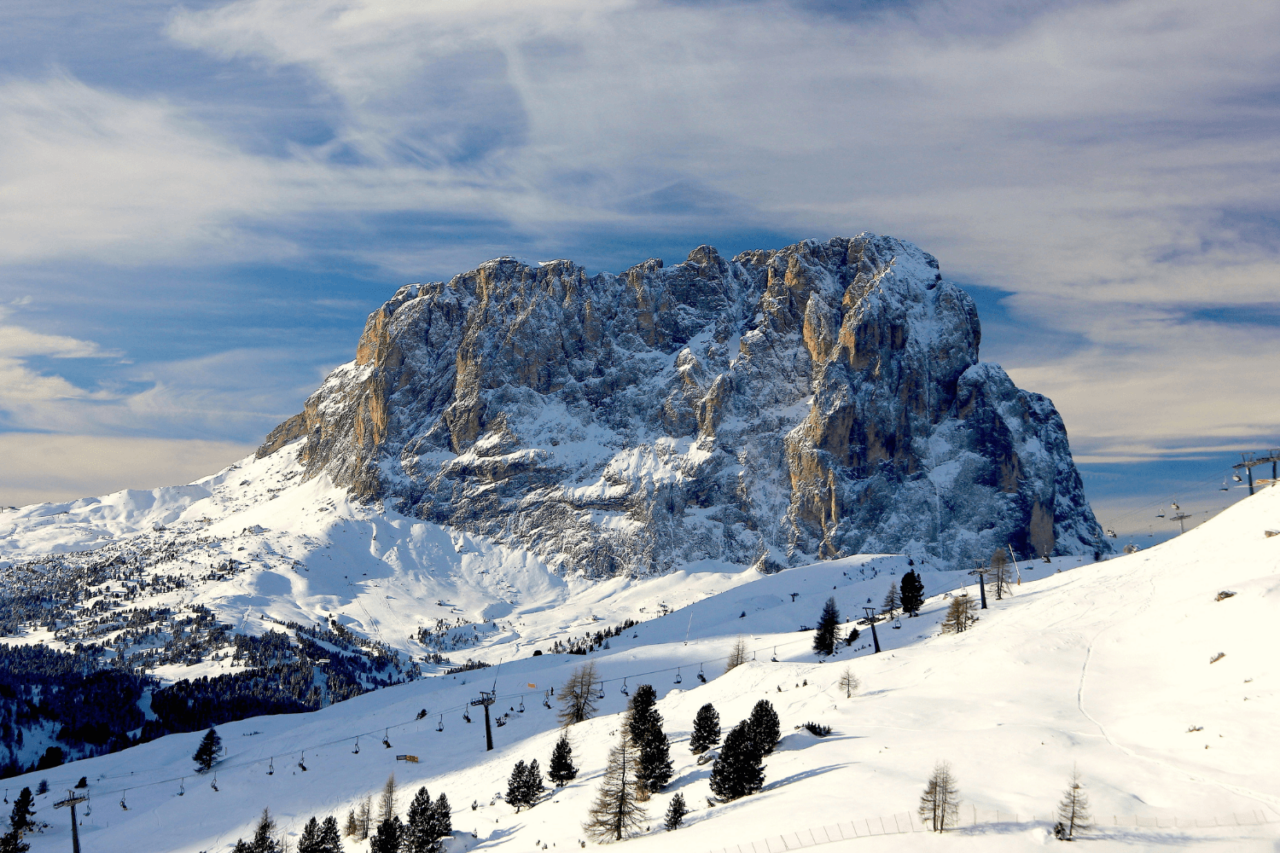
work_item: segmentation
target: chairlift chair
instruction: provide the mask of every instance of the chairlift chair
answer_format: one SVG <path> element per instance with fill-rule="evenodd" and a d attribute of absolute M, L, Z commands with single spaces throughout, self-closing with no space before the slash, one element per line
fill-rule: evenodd
<path fill-rule="evenodd" d="M 269 767 L 266 775 L 273 775 L 274 773 L 273 756 L 269 761 Z"/>
<path fill-rule="evenodd" d="M 778 662 L 776 655 L 776 647 L 775 645 L 771 658 L 771 662 Z"/>
<path fill-rule="evenodd" d="M 523 701 L 523 696 L 521 696 L 520 702 L 517 710 L 520 714 L 525 712 L 525 707 Z"/>
<path fill-rule="evenodd" d="M 439 717 L 438 724 L 436 728 L 437 732 L 444 732 L 443 719 L 443 714 L 441 713 Z"/>
<path fill-rule="evenodd" d="M 381 740 L 385 748 L 390 749 L 391 745 L 389 741 L 389 729 L 384 730 L 384 738 Z"/>
<path fill-rule="evenodd" d="M 627 680 L 624 676 L 624 682 L 620 689 L 621 694 L 625 696 L 629 696 L 629 693 L 626 682 Z"/>
<path fill-rule="evenodd" d="M 463 715 L 464 722 L 468 723 L 468 724 L 472 722 L 471 718 L 470 718 L 468 709 L 464 708 Z"/>
<path fill-rule="evenodd" d="M 215 774 L 211 783 L 211 787 L 216 793 L 220 790 L 217 785 L 217 781 L 216 770 Z"/>
<path fill-rule="evenodd" d="M 92 815 L 92 810 L 91 797 L 87 796 L 88 801 L 85 806 L 84 817 L 88 817 Z"/>
<path fill-rule="evenodd" d="M 126 800 L 127 792 L 127 788 L 122 794 L 120 802 L 120 806 L 122 810 L 128 810 L 128 806 Z"/>
<path fill-rule="evenodd" d="M 180 787 L 179 791 L 177 795 L 180 796 L 185 796 L 185 776 L 180 781 Z"/>
<path fill-rule="evenodd" d="M 357 736 L 352 752 L 354 754 L 359 754 L 360 750 L 359 743 L 359 737 Z"/>
<path fill-rule="evenodd" d="M 674 682 L 677 685 L 682 683 L 681 668 L 678 667 L 677 677 Z"/>
<path fill-rule="evenodd" d="M 305 749 L 300 755 L 300 759 L 298 763 L 298 766 L 301 771 L 306 772 L 308 769 L 305 764 Z"/>

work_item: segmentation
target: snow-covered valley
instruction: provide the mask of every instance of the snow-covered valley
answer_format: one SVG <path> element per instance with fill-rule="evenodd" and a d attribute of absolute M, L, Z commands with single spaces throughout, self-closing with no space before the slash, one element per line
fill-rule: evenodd
<path fill-rule="evenodd" d="M 448 795 L 454 811 L 450 851 L 575 847 L 630 690 L 645 682 L 656 688 L 676 764 L 674 780 L 647 804 L 651 831 L 625 842 L 629 850 L 787 850 L 836 833 L 905 833 L 833 842 L 826 849 L 1020 849 L 1052 842 L 1050 816 L 1075 764 L 1081 773 L 1098 827 L 1085 836 L 1104 849 L 1274 850 L 1280 831 L 1275 648 L 1280 645 L 1280 541 L 1280 491 L 1269 488 L 1176 540 L 1139 554 L 1095 563 L 1071 557 L 1020 565 L 1022 582 L 962 634 L 938 633 L 951 593 L 973 577 L 920 567 L 928 599 L 919 617 L 876 625 L 882 653 L 872 654 L 869 632 L 825 662 L 812 653 L 812 626 L 828 596 L 847 617 L 879 602 L 907 567 L 907 557 L 863 555 L 764 575 L 732 565 L 699 566 L 655 579 L 585 582 L 555 574 L 525 553 L 351 502 L 319 479 L 301 485 L 282 453 L 241 464 L 193 486 L 0 513 L 0 540 L 11 569 L 36 555 L 131 543 L 183 541 L 166 573 L 187 572 L 193 583 L 156 595 L 172 605 L 200 603 L 243 632 L 336 620 L 415 659 L 426 651 L 413 632 L 440 619 L 473 622 L 468 640 L 447 655 L 493 663 L 492 667 L 385 687 L 311 713 L 252 718 L 218 727 L 228 751 L 213 775 L 197 775 L 190 757 L 202 736 L 197 731 L 4 781 L 9 794 L 47 778 L 52 793 L 37 798 L 38 817 L 51 827 L 28 838 L 35 852 L 69 847 L 69 816 L 51 805 L 83 775 L 91 798 L 80 831 L 85 851 L 216 851 L 249 834 L 264 806 L 293 840 L 310 816 L 344 815 L 396 773 L 403 811 L 417 786 Z M 778 709 L 784 738 L 766 763 L 764 791 L 732 802 L 708 805 L 710 765 L 698 766 L 686 745 L 696 710 L 711 702 L 727 731 L 763 697 Z M 520 813 L 499 799 L 515 761 L 538 758 L 545 766 L 559 731 L 552 697 L 583 662 L 594 662 L 604 683 L 599 715 L 569 728 L 579 778 Z M 938 760 L 950 761 L 961 791 L 960 826 L 941 840 L 922 831 L 914 809 Z M 546 654 L 552 644 L 628 621 L 639 623 L 586 656 Z M 497 691 L 495 750 L 486 753 L 480 710 L 469 705 L 482 689 Z M 662 815 L 676 791 L 693 807 L 683 829 L 662 831 Z M 157 669 L 166 679 L 213 673 L 227 660 Z M 195 582 L 228 556 L 246 564 L 228 579 Z M 741 636 L 753 659 L 725 674 L 725 661 Z M 851 699 L 836 686 L 847 665 L 863 684 Z M 53 642 L 50 631 L 31 627 L 18 642 Z M 796 728 L 808 721 L 834 729 L 823 739 Z"/>

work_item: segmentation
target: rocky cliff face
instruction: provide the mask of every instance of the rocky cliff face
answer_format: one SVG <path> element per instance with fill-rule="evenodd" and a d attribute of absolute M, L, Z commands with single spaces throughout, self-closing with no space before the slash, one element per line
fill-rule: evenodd
<path fill-rule="evenodd" d="M 1107 551 L 1108 546 L 1083 494 L 1061 418 L 1046 397 L 1017 389 L 997 365 L 978 363 L 980 329 L 974 302 L 942 277 L 936 259 L 905 242 L 866 234 L 723 258 L 704 245 L 674 268 L 652 259 L 619 274 L 589 275 L 568 260 L 531 267 L 503 257 L 446 282 L 406 286 L 370 317 L 353 361 L 335 370 L 298 415 L 273 430 L 258 453 L 298 452 L 310 476 L 326 473 L 338 484 L 402 512 L 526 546 L 563 571 L 595 576 L 662 572 L 704 558 L 756 565 L 766 571 L 819 558 L 862 552 L 907 552 L 966 568 L 1008 542 L 1021 554 Z"/>

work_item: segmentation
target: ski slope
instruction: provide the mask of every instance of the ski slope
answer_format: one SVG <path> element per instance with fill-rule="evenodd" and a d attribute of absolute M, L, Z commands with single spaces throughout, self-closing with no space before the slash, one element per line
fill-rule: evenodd
<path fill-rule="evenodd" d="M 1267 489 L 1167 545 L 1102 563 L 1023 566 L 1023 583 L 963 635 L 938 635 L 947 600 L 938 579 L 970 579 L 925 573 L 928 602 L 920 617 L 877 627 L 885 651 L 875 656 L 862 640 L 820 664 L 798 623 L 814 624 L 825 597 L 835 595 L 843 613 L 880 596 L 905 565 L 901 557 L 860 557 L 744 580 L 627 634 L 590 656 L 511 656 L 499 667 L 386 688 L 307 715 L 251 719 L 219 728 L 229 753 L 217 769 L 217 791 L 191 768 L 200 733 L 173 736 L 120 753 L 6 781 L 9 793 L 47 777 L 53 792 L 37 799 L 38 817 L 53 825 L 31 839 L 34 853 L 68 848 L 68 815 L 51 807 L 54 798 L 85 774 L 93 807 L 80 829 L 85 851 L 218 851 L 247 836 L 264 805 L 294 835 L 312 814 L 340 816 L 396 773 L 402 812 L 419 784 L 448 795 L 454 809 L 452 850 L 572 849 L 584 835 L 580 828 L 625 706 L 622 685 L 654 684 L 677 766 L 673 783 L 649 802 L 651 833 L 626 841 L 627 849 L 701 853 L 725 849 L 782 849 L 780 834 L 913 812 L 935 761 L 949 760 L 961 788 L 961 827 L 943 838 L 920 832 L 830 843 L 828 850 L 1016 850 L 1052 843 L 1048 819 L 1075 764 L 1081 772 L 1099 827 L 1087 835 L 1098 850 L 1274 850 L 1280 838 L 1280 748 L 1274 651 L 1280 644 L 1280 539 L 1263 533 L 1280 527 L 1280 490 Z M 766 790 L 733 803 L 707 805 L 709 765 L 698 767 L 686 747 L 694 713 L 706 701 L 716 705 L 726 731 L 761 698 L 771 699 L 785 734 L 777 752 L 766 759 Z M 579 778 L 520 814 L 497 799 L 516 760 L 538 758 L 545 769 L 558 732 L 554 712 L 542 706 L 543 690 L 562 684 L 584 659 L 595 662 L 605 682 L 600 716 L 570 729 Z M 461 711 L 479 690 L 496 687 L 508 724 L 494 730 L 496 750 L 486 753 L 478 708 L 466 724 Z M 674 835 L 660 830 L 662 813 L 677 790 L 694 810 Z M 755 660 L 724 674 L 724 659 L 739 634 L 756 653 Z M 586 617 L 609 598 L 559 605 L 561 622 Z M 846 663 L 862 681 L 862 691 L 846 700 L 834 686 Z M 822 740 L 793 728 L 809 720 L 834 727 Z M 417 754 L 420 763 L 396 762 L 396 754 Z"/>

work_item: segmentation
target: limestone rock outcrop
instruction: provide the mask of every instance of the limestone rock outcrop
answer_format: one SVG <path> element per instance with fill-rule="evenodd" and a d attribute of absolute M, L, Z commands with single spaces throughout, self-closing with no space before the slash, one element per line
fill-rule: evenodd
<path fill-rule="evenodd" d="M 965 569 L 1007 542 L 1021 555 L 1110 550 L 1084 496 L 1061 419 L 1048 398 L 1016 388 L 999 366 L 979 362 L 980 323 L 971 297 L 942 278 L 935 258 L 897 239 L 866 234 L 723 258 L 705 245 L 673 268 L 651 259 L 622 273 L 592 275 L 567 260 L 531 266 L 503 257 L 445 282 L 405 286 L 369 318 L 354 361 L 335 369 L 298 415 L 273 430 L 258 453 L 298 452 L 309 476 L 326 473 L 338 484 L 398 511 L 527 547 L 561 570 L 595 577 L 664 572 L 701 559 L 756 565 L 764 570 L 860 552 L 906 552 Z"/>

